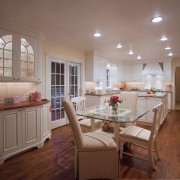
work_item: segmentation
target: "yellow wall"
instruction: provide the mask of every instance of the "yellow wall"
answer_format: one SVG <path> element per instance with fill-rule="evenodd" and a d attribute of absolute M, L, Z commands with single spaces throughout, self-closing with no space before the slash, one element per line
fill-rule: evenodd
<path fill-rule="evenodd" d="M 180 58 L 174 58 L 172 61 L 172 65 L 179 66 L 180 66 Z"/>
<path fill-rule="evenodd" d="M 83 52 L 79 52 L 70 48 L 66 47 L 68 48 L 62 46 L 51 43 L 46 42 L 42 44 L 42 80 L 45 81 L 45 79 L 46 73 L 45 75 L 46 69 L 46 53 L 50 53 L 58 55 L 62 55 L 70 57 L 77 59 L 79 59 L 83 62 L 85 62 L 85 53 Z"/>

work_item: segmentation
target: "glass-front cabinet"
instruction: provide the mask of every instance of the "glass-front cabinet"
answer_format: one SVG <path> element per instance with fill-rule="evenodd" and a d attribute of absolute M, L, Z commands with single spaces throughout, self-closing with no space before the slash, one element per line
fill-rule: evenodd
<path fill-rule="evenodd" d="M 40 81 L 39 75 L 38 72 L 38 68 L 39 52 L 38 54 L 39 48 L 39 40 L 35 38 L 30 37 L 21 35 L 15 33 L 9 32 L 2 30 L 0 30 L 0 81 L 15 81 L 19 82 L 24 81 Z"/>

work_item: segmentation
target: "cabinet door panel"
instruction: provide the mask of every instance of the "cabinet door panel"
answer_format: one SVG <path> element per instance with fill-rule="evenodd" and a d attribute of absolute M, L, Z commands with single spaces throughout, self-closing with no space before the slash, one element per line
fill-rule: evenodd
<path fill-rule="evenodd" d="M 140 111 L 146 111 L 146 99 L 144 98 L 140 98 L 142 97 L 138 98 L 137 103 L 137 109 Z M 145 115 L 141 117 L 138 121 L 141 121 L 146 122 L 146 115 Z"/>
<path fill-rule="evenodd" d="M 23 147 L 27 147 L 32 145 L 39 141 L 40 139 L 40 109 L 39 107 L 35 107 L 33 108 L 29 108 L 23 109 L 22 114 L 22 118 L 23 134 Z"/>
<path fill-rule="evenodd" d="M 46 104 L 48 105 L 43 105 L 41 108 L 41 139 L 43 139 L 47 137 L 50 133 L 50 115 L 49 108 L 50 104 Z"/>
<path fill-rule="evenodd" d="M 161 103 L 161 99 L 157 98 L 149 98 L 147 101 L 147 110 L 149 110 L 148 114 L 147 115 L 147 122 L 152 123 L 153 121 L 154 112 L 152 110 L 154 107 L 160 103 Z"/>
<path fill-rule="evenodd" d="M 10 154 L 22 148 L 21 137 L 21 111 L 19 110 L 13 110 L 15 111 L 10 111 L 2 113 L 1 112 L 0 121 L 0 125 L 2 129 L 1 130 L 0 137 L 1 135 L 0 142 L 0 155 L 1 153 L 4 155 Z"/>

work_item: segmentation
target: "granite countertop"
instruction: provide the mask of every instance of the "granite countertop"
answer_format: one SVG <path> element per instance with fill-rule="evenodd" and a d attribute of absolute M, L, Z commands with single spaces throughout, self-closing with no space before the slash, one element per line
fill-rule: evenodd
<path fill-rule="evenodd" d="M 46 104 L 50 102 L 48 99 L 47 101 L 35 102 L 24 102 L 26 101 L 23 102 L 15 103 L 7 105 L 8 104 L 0 104 L 0 111 L 13 109 L 27 107 L 36 106 L 40 106 Z"/>

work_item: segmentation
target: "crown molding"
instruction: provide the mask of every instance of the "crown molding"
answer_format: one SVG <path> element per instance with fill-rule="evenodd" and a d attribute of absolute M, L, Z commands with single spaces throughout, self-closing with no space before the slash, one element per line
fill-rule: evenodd
<path fill-rule="evenodd" d="M 16 33 L 25 35 L 40 39 L 44 40 L 45 38 L 43 34 L 37 31 L 24 26 L 18 24 L 13 22 L 10 22 L 4 19 L 0 18 L 0 28 L 4 30 L 10 31 Z"/>

